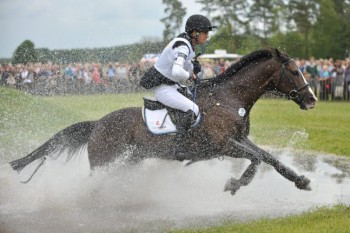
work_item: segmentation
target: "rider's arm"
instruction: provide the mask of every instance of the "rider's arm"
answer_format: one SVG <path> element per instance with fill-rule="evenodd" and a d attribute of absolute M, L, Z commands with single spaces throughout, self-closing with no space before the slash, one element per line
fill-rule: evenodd
<path fill-rule="evenodd" d="M 174 49 L 177 50 L 176 57 L 176 58 L 173 64 L 172 70 L 172 74 L 177 80 L 178 81 L 183 81 L 189 79 L 191 74 L 191 71 L 186 71 L 185 69 L 185 65 L 186 59 L 189 53 L 189 50 L 187 46 L 180 46 Z"/>

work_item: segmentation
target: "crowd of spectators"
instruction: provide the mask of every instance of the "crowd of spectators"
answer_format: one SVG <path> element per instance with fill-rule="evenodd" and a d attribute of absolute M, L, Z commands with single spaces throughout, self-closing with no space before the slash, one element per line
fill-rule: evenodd
<path fill-rule="evenodd" d="M 18 65 L 13 66 L 12 64 L 1 65 L 0 70 L 0 85 L 4 85 L 27 91 L 34 94 L 43 95 L 76 94 L 80 94 L 101 93 L 106 92 L 115 93 L 136 92 L 139 88 L 137 84 L 144 71 L 148 69 L 153 64 L 145 63 L 132 64 L 128 63 L 113 63 L 108 64 L 92 63 L 78 64 L 58 65 L 50 63 L 45 64 L 35 63 L 36 64 Z"/>
<path fill-rule="evenodd" d="M 27 91 L 34 94 L 43 95 L 76 94 L 105 93 L 119 93 L 136 92 L 143 89 L 138 84 L 143 74 L 154 63 L 145 61 L 137 63 L 114 63 L 104 64 L 94 63 L 78 64 L 58 65 L 49 63 L 45 64 L 40 63 L 23 65 L 16 65 L 6 64 L 0 66 L 0 85 L 4 85 Z M 350 59 L 343 60 L 323 59 L 315 59 L 311 58 L 310 60 L 296 59 L 297 64 L 314 91 L 320 100 L 350 100 Z M 202 78 L 206 79 L 217 75 L 225 70 L 232 62 L 222 60 L 211 60 L 201 61 L 203 74 Z"/>
<path fill-rule="evenodd" d="M 312 58 L 309 60 L 297 60 L 297 63 L 301 71 L 310 84 L 313 90 L 320 100 L 349 100 L 350 96 L 350 59 L 342 60 L 324 59 L 320 59 L 316 60 Z"/>

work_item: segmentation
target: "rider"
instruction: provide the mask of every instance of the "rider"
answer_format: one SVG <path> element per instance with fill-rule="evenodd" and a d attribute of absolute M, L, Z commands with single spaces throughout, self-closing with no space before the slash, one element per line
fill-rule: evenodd
<path fill-rule="evenodd" d="M 210 21 L 204 16 L 196 14 L 189 17 L 185 26 L 185 31 L 172 40 L 164 49 L 154 66 L 149 69 L 142 78 L 140 82 L 140 85 L 146 88 L 153 88 L 155 97 L 158 101 L 165 105 L 182 111 L 177 127 L 178 134 L 175 137 L 175 155 L 178 157 L 183 157 L 183 155 L 186 151 L 182 144 L 189 136 L 188 132 L 194 120 L 199 114 L 199 106 L 179 92 L 179 82 L 184 81 L 189 79 L 194 80 L 198 77 L 195 76 L 201 71 L 201 66 L 195 58 L 195 49 L 196 45 L 205 43 L 208 38 L 208 32 L 217 26 L 212 26 Z"/>

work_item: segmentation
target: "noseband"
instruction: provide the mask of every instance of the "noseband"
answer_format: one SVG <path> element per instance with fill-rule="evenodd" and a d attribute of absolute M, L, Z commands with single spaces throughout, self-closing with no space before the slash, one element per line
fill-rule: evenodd
<path fill-rule="evenodd" d="M 282 64 L 281 72 L 280 73 L 280 77 L 276 87 L 278 87 L 284 77 L 288 77 L 287 78 L 292 87 L 288 94 L 288 98 L 293 100 L 297 100 L 298 102 L 302 103 L 302 99 L 300 95 L 299 96 L 300 91 L 310 86 L 310 84 L 306 82 L 306 84 L 298 89 L 294 81 L 290 76 L 286 76 L 285 74 L 287 70 L 286 67 L 290 62 L 294 61 L 294 59 L 289 59 L 289 60 L 283 63 Z M 300 76 L 300 70 L 298 70 L 299 74 L 298 76 Z M 301 77 L 303 77 L 302 75 L 301 73 Z"/>

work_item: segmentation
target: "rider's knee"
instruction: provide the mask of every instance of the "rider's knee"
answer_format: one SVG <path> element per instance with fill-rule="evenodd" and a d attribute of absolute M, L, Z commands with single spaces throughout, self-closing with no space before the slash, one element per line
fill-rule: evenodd
<path fill-rule="evenodd" d="M 197 104 L 194 104 L 192 111 L 193 111 L 196 116 L 198 116 L 199 112 L 199 108 Z"/>

